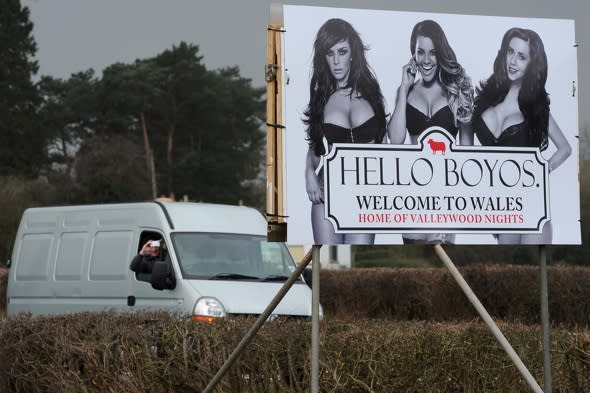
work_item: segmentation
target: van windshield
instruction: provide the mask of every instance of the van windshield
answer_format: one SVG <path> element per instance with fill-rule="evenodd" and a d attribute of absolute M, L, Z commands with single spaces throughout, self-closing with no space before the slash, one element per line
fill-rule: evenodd
<path fill-rule="evenodd" d="M 286 247 L 283 243 L 267 242 L 264 236 L 233 234 L 203 233 L 172 233 L 172 241 L 184 278 L 195 279 L 234 280 L 285 281 L 295 268 L 295 264 Z"/>

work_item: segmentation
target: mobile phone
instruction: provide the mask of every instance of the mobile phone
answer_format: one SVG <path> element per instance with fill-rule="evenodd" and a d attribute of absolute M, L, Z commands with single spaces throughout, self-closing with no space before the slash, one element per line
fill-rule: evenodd
<path fill-rule="evenodd" d="M 417 65 L 415 59 L 412 57 L 410 61 L 410 66 L 408 69 L 408 73 L 414 76 L 416 75 Z"/>

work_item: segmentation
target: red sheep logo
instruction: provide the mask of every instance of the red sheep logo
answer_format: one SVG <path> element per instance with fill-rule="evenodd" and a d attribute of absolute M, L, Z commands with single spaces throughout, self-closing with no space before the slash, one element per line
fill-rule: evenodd
<path fill-rule="evenodd" d="M 439 142 L 432 139 L 428 139 L 427 143 L 429 144 L 431 151 L 432 149 L 433 154 L 436 154 L 437 151 L 440 151 L 444 156 L 446 151 L 446 146 L 444 142 Z"/>

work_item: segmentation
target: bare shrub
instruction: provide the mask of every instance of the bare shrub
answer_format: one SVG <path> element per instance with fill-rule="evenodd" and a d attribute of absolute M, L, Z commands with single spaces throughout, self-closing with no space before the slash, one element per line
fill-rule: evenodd
<path fill-rule="evenodd" d="M 0 339 L 4 343 L 0 350 L 0 391 L 5 392 L 197 392 L 204 388 L 252 324 L 254 319 L 221 320 L 209 326 L 159 313 L 118 315 L 111 312 L 50 317 L 31 317 L 25 315 L 0 321 Z M 529 390 L 519 373 L 485 326 L 476 322 L 452 323 L 358 319 L 346 321 L 324 321 L 321 326 L 320 383 L 323 392 L 343 393 L 358 392 L 490 392 L 515 393 Z M 309 322 L 288 320 L 267 323 L 223 379 L 215 392 L 276 392 L 299 393 L 308 389 L 310 381 L 310 326 Z M 553 382 L 563 392 L 590 392 L 590 330 L 556 327 L 552 329 Z M 537 380 L 542 381 L 542 351 L 539 327 L 514 323 L 499 323 L 500 327 Z"/>
<path fill-rule="evenodd" d="M 418 269 L 396 268 L 372 268 L 373 269 L 325 270 L 321 271 L 321 303 L 327 316 L 337 318 L 390 318 L 398 320 L 426 320 L 443 321 L 470 320 L 478 317 L 477 313 L 446 269 L 440 268 Z M 460 268 L 462 275 L 491 315 L 496 318 L 526 323 L 538 323 L 540 319 L 540 272 L 538 267 L 531 266 L 491 265 L 479 265 Z M 588 326 L 590 321 L 590 267 L 553 266 L 548 268 L 548 279 L 551 321 L 555 323 Z"/>

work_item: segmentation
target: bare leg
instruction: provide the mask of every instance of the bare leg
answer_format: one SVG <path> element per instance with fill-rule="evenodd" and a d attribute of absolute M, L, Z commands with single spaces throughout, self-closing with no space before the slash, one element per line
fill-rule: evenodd
<path fill-rule="evenodd" d="M 552 226 L 551 221 L 547 221 L 544 225 L 543 229 L 541 234 L 498 234 L 498 243 L 501 244 L 551 244 L 552 240 Z"/>
<path fill-rule="evenodd" d="M 422 234 L 402 234 L 402 238 L 405 244 L 454 244 L 456 236 L 455 234 L 445 234 L 437 233 L 429 234 L 426 233 Z"/>
<path fill-rule="evenodd" d="M 331 222 L 324 218 L 324 212 L 325 208 L 323 202 L 318 204 L 313 204 L 311 208 L 311 217 L 314 240 L 315 244 L 325 245 L 330 244 L 343 244 L 343 236 L 335 233 Z"/>
<path fill-rule="evenodd" d="M 519 234 L 498 234 L 498 244 L 521 244 L 522 240 L 521 239 L 521 235 Z"/>
<path fill-rule="evenodd" d="M 375 236 L 374 234 L 366 234 L 362 233 L 364 234 L 345 234 L 344 237 L 344 243 L 347 244 L 374 244 Z"/>
<path fill-rule="evenodd" d="M 541 234 L 527 235 L 522 235 L 522 244 L 551 244 L 552 240 L 552 225 L 550 221 L 547 221 L 544 226 Z"/>
<path fill-rule="evenodd" d="M 324 218 L 324 212 L 325 208 L 323 203 L 312 205 L 311 212 L 311 216 L 314 241 L 317 244 L 374 244 L 375 234 L 345 234 L 343 235 L 335 233 L 332 223 L 328 220 Z"/>
<path fill-rule="evenodd" d="M 427 244 L 428 242 L 427 238 L 427 234 L 402 234 L 403 243 L 406 244 Z"/>

